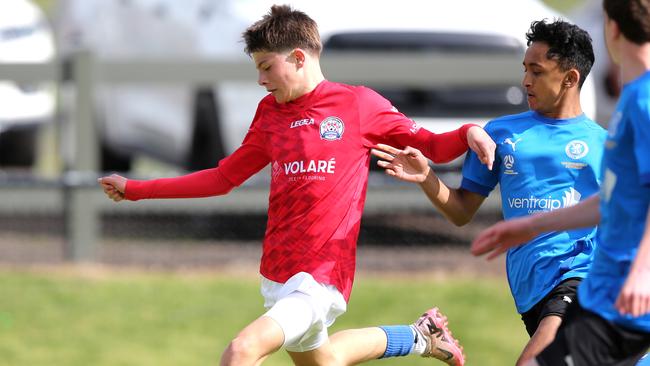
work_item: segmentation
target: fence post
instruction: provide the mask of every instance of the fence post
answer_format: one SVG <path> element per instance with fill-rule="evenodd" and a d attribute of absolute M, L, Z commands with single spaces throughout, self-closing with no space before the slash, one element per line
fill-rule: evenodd
<path fill-rule="evenodd" d="M 73 153 L 69 160 L 65 162 L 65 170 L 63 180 L 65 228 L 66 232 L 65 245 L 65 253 L 66 259 L 75 262 L 95 261 L 97 255 L 98 213 L 97 205 L 93 200 L 93 189 L 97 189 L 96 181 L 98 168 L 98 138 L 94 118 L 94 94 L 95 64 L 93 56 L 89 51 L 82 51 L 74 56 L 73 65 L 73 81 L 75 85 L 75 98 L 72 127 L 67 135 L 69 143 L 73 145 Z"/>

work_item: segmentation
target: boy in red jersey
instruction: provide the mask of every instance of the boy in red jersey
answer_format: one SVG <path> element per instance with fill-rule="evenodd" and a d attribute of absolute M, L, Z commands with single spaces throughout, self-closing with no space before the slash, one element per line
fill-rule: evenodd
<path fill-rule="evenodd" d="M 316 23 L 305 14 L 285 6 L 275 5 L 268 14 L 248 28 L 244 34 L 247 52 L 252 58 L 258 71 L 258 81 L 269 93 L 260 103 L 250 128 L 242 144 L 233 154 L 219 162 L 218 167 L 174 178 L 137 181 L 114 175 L 99 179 L 105 192 L 113 201 L 159 198 L 203 197 L 226 194 L 268 164 L 272 167 L 268 217 L 260 270 L 262 277 L 261 291 L 268 311 L 245 327 L 228 346 L 221 359 L 221 365 L 259 365 L 270 354 L 284 346 L 296 365 L 351 365 L 378 358 L 416 354 L 440 359 L 450 365 L 464 365 L 462 350 L 447 328 L 446 318 L 434 308 L 426 313 L 413 325 L 378 327 L 342 331 L 328 336 L 327 329 L 346 309 L 354 278 L 356 245 L 365 198 L 370 158 L 370 149 L 378 143 L 416 147 L 435 162 L 447 162 L 463 154 L 469 145 L 489 167 L 493 161 L 495 144 L 479 126 L 466 125 L 455 131 L 437 135 L 420 128 L 398 111 L 385 99 L 370 89 L 330 82 L 324 79 L 319 62 L 321 44 Z"/>

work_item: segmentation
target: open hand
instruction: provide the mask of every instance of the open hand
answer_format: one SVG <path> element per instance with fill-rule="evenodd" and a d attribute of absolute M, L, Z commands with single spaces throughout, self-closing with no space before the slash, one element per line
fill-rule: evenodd
<path fill-rule="evenodd" d="M 537 234 L 533 229 L 528 216 L 505 221 L 501 221 L 485 230 L 480 233 L 473 241 L 471 245 L 471 254 L 478 256 L 489 253 L 487 259 L 491 259 L 495 258 L 511 248 L 527 242 L 533 239 Z"/>
<path fill-rule="evenodd" d="M 636 270 L 633 268 L 630 272 L 619 294 L 615 303 L 616 309 L 623 315 L 630 315 L 634 317 L 638 317 L 650 313 L 650 283 L 648 279 L 650 275 L 650 270 L 646 269 L 642 270 Z"/>
<path fill-rule="evenodd" d="M 377 164 L 384 169 L 387 174 L 408 182 L 419 183 L 424 182 L 430 171 L 427 158 L 417 149 L 411 147 L 407 147 L 403 150 L 398 149 L 388 145 L 382 144 L 378 144 L 376 148 L 371 150 L 371 153 L 381 159 Z"/>

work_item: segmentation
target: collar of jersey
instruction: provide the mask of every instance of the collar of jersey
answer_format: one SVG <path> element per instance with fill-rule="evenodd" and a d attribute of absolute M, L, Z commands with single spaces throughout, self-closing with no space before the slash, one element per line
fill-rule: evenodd
<path fill-rule="evenodd" d="M 317 100 L 322 90 L 327 82 L 327 80 L 323 80 L 311 91 L 289 102 L 278 105 L 283 109 L 292 109 L 301 108 L 312 105 L 315 100 Z"/>

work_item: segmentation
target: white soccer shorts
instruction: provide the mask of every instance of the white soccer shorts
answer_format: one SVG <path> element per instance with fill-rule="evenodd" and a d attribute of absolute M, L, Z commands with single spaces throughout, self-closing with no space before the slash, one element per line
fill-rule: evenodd
<path fill-rule="evenodd" d="M 293 276 L 284 285 L 262 277 L 261 292 L 265 300 L 264 306 L 268 310 L 264 315 L 274 319 L 282 328 L 285 337 L 283 347 L 289 352 L 303 352 L 318 349 L 328 338 L 327 328 L 333 324 L 336 318 L 346 311 L 347 304 L 343 296 L 335 286 L 318 283 L 309 273 L 301 272 Z"/>

